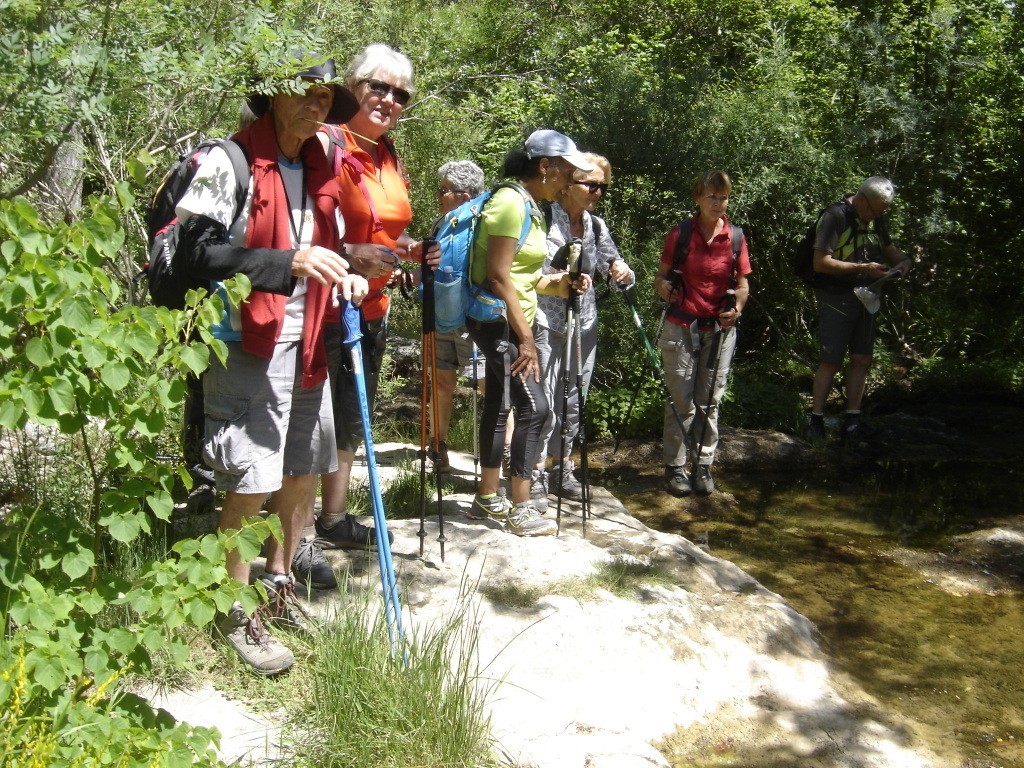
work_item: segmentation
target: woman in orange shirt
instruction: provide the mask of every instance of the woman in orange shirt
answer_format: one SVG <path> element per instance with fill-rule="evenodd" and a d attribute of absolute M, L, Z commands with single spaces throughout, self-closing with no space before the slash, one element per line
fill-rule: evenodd
<path fill-rule="evenodd" d="M 405 232 L 413 216 L 408 193 L 409 182 L 387 131 L 395 126 L 413 94 L 413 71 L 408 57 L 380 43 L 369 46 L 350 61 L 344 80 L 359 102 L 359 111 L 335 133 L 335 145 L 328 154 L 337 153 L 342 212 L 346 227 L 346 247 L 354 269 L 368 279 L 370 291 L 362 305 L 362 344 L 368 404 L 372 413 L 386 340 L 390 299 L 385 289 L 402 260 L 420 261 L 420 244 Z M 364 546 L 376 543 L 374 531 L 347 514 L 347 494 L 355 453 L 362 440 L 362 424 L 350 363 L 342 348 L 341 327 L 327 337 L 330 360 L 339 466 L 338 471 L 322 477 L 322 513 L 314 523 L 318 541 L 335 546 Z M 328 563 L 314 556 L 303 563 L 297 559 L 292 568 L 298 578 L 319 588 L 332 588 L 334 579 Z"/>

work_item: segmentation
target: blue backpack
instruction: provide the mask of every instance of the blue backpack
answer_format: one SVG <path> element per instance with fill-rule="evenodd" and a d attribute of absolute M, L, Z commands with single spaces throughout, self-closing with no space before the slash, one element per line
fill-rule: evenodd
<path fill-rule="evenodd" d="M 523 228 L 515 249 L 516 254 L 521 249 L 532 225 L 532 217 L 540 214 L 531 201 L 529 194 L 520 185 L 504 181 L 493 188 L 462 204 L 438 220 L 433 235 L 441 248 L 441 260 L 436 272 L 435 286 L 435 328 L 441 332 L 451 332 L 464 325 L 467 317 L 483 322 L 490 322 L 507 316 L 505 302 L 471 281 L 470 277 L 475 239 L 484 208 L 496 190 L 505 187 L 516 189 L 523 197 L 525 212 Z"/>

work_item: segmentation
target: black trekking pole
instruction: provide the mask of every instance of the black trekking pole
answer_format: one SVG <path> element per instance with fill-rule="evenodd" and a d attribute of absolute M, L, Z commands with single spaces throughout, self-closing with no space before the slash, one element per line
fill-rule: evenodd
<path fill-rule="evenodd" d="M 712 348 L 709 352 L 708 361 L 714 356 L 714 365 L 708 388 L 708 394 L 704 410 L 704 417 L 700 437 L 694 455 L 691 472 L 691 483 L 696 483 L 700 459 L 706 437 L 710 410 L 713 404 L 714 394 L 721 358 L 724 336 L 727 330 L 721 328 L 717 323 Z M 728 311 L 736 306 L 735 289 L 729 288 L 720 304 L 720 311 Z M 695 377 L 700 368 L 699 357 L 694 366 Z M 696 408 L 696 397 L 694 403 Z"/>
<path fill-rule="evenodd" d="M 578 297 L 570 284 L 569 296 L 566 300 L 565 337 L 562 366 L 562 399 L 560 441 L 560 447 L 558 461 L 559 472 L 564 475 L 566 468 L 565 461 L 566 445 L 568 434 L 567 422 L 570 380 L 570 372 L 574 323 L 578 323 Z M 578 270 L 582 245 L 580 239 L 573 239 L 568 245 L 568 266 L 570 277 Z M 559 478 L 556 511 L 556 536 L 560 534 L 561 513 L 563 496 L 561 478 Z"/>
<path fill-rule="evenodd" d="M 432 475 L 437 491 L 437 506 L 440 552 L 442 563 L 445 559 L 445 542 L 442 490 L 438 471 L 439 449 L 439 424 L 437 404 L 438 398 L 436 376 L 436 335 L 434 274 L 427 262 L 427 252 L 435 240 L 425 237 L 421 244 L 421 280 L 423 287 L 423 322 L 421 352 L 422 366 L 421 400 L 420 501 L 420 557 L 424 554 L 426 504 L 426 466 L 428 430 L 427 421 L 428 413 L 430 418 L 430 455 L 432 463 Z"/>
<path fill-rule="evenodd" d="M 577 314 L 573 332 L 576 361 L 576 377 L 578 421 L 577 440 L 580 446 L 581 500 L 582 535 L 586 538 L 586 529 L 590 506 L 590 495 L 588 455 L 585 427 L 585 406 L 586 394 L 584 390 L 584 378 L 582 350 L 581 325 L 578 314 L 579 310 L 579 296 L 574 293 L 574 310 Z M 574 281 L 581 276 L 580 260 L 577 260 L 577 268 L 575 272 L 569 272 Z M 563 463 L 562 468 L 564 473 L 565 466 Z"/>
<path fill-rule="evenodd" d="M 683 433 L 686 433 L 683 420 L 672 398 L 658 352 L 654 348 L 652 343 L 643 330 L 643 324 L 636 307 L 632 287 L 620 292 L 630 311 L 631 316 L 639 332 L 649 363 L 659 381 L 666 399 Z M 639 377 L 625 416 L 618 427 L 613 447 L 613 455 L 617 452 L 624 430 L 630 419 L 639 392 L 643 385 L 643 379 Z M 663 302 L 662 310 L 654 339 L 660 338 L 666 319 L 669 305 Z"/>

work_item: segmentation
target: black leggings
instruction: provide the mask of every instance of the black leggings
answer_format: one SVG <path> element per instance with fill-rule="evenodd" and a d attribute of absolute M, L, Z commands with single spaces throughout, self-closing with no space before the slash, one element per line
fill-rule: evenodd
<path fill-rule="evenodd" d="M 511 449 L 511 476 L 528 479 L 541 454 L 543 428 L 550 408 L 544 391 L 543 372 L 539 383 L 530 375 L 524 382 L 521 376 L 511 376 L 511 365 L 519 357 L 518 340 L 505 321 L 482 323 L 467 318 L 467 330 L 485 358 L 485 377 L 486 387 L 481 417 L 479 437 L 482 467 L 497 468 L 501 465 L 507 420 L 510 409 L 514 407 L 516 416 Z"/>

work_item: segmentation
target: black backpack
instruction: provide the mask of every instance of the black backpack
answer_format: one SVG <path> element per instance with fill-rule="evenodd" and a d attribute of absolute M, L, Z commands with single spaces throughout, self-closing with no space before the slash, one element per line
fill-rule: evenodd
<path fill-rule="evenodd" d="M 816 287 L 819 283 L 813 264 L 814 243 L 816 238 L 817 228 L 824 213 L 831 207 L 831 205 L 821 211 L 811 224 L 806 232 L 794 249 L 792 268 L 793 274 L 800 278 L 809 287 Z M 857 221 L 855 211 L 851 219 L 848 211 L 851 226 L 856 227 Z M 848 202 L 853 199 L 851 195 L 838 202 Z"/>
<path fill-rule="evenodd" d="M 184 309 L 186 295 L 189 289 L 204 287 L 205 282 L 174 271 L 174 255 L 179 243 L 181 226 L 175 214 L 175 207 L 188 188 L 203 160 L 214 147 L 221 146 L 230 158 L 234 172 L 235 180 L 236 219 L 245 203 L 251 172 L 249 161 L 241 145 L 230 139 L 206 139 L 192 150 L 180 156 L 167 173 L 156 191 L 148 209 L 146 217 L 149 258 L 136 280 L 146 277 L 153 304 L 174 309 Z"/>

